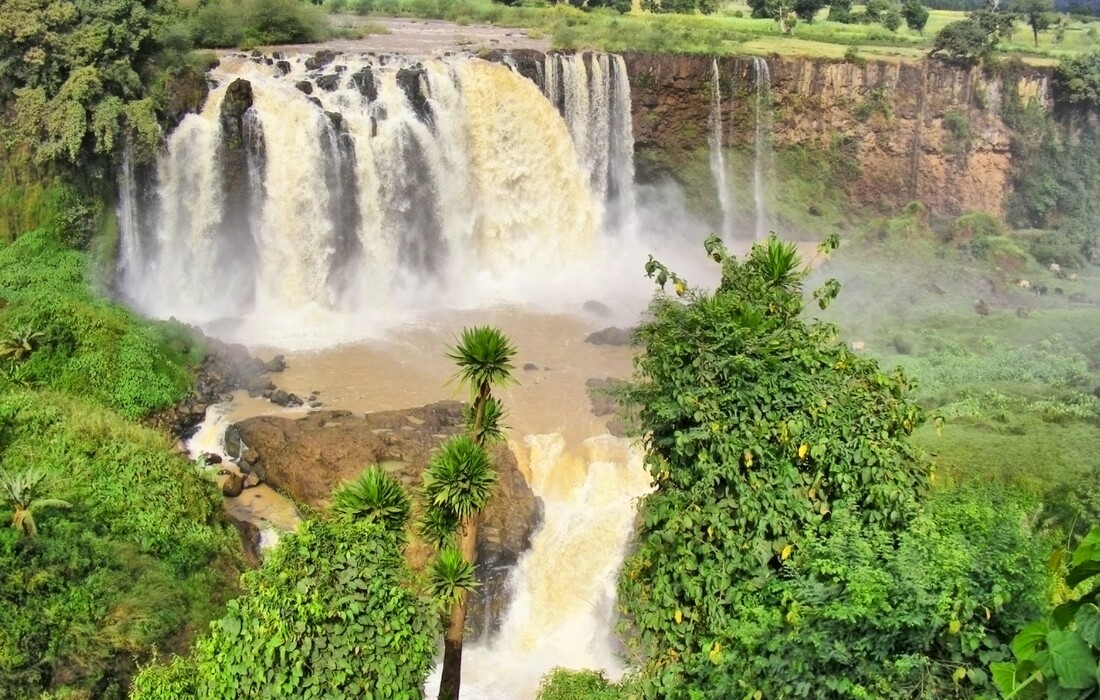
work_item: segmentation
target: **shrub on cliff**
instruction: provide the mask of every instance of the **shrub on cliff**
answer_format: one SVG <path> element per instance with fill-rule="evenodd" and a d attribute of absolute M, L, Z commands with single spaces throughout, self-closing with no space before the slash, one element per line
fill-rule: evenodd
<path fill-rule="evenodd" d="M 143 669 L 134 682 L 133 700 L 171 700 L 266 697 L 271 698 L 331 697 L 419 698 L 436 649 L 437 626 L 429 605 L 404 586 L 409 574 L 402 558 L 402 540 L 376 523 L 310 521 L 302 524 L 297 533 L 285 535 L 260 568 L 243 576 L 244 596 L 230 603 L 227 616 L 212 625 L 209 634 L 198 643 L 193 657 Z"/>
<path fill-rule="evenodd" d="M 1058 89 L 1058 98 L 1073 104 L 1090 105 L 1094 107 L 1100 107 L 1100 51 L 1095 51 L 1088 54 L 1078 56 L 1064 60 L 1059 65 L 1055 73 L 1055 79 Z"/>
<path fill-rule="evenodd" d="M 220 497 L 213 484 L 173 451 L 166 436 L 130 423 L 107 409 L 51 392 L 0 387 L 0 469 L 13 476 L 40 469 L 47 474 L 47 495 L 70 502 L 71 508 L 50 510 L 37 519 L 38 536 L 32 540 L 7 526 L 12 514 L 0 500 L 0 679 L 0 700 L 36 697 L 47 691 L 75 691 L 78 697 L 123 698 L 134 657 L 144 659 L 155 646 L 173 646 L 187 627 L 204 626 L 235 587 L 224 572 L 237 563 L 233 553 L 240 550 L 236 535 L 222 520 Z"/>
<path fill-rule="evenodd" d="M 0 335 L 29 331 L 37 334 L 34 346 L 25 356 L 0 358 L 0 375 L 11 382 L 33 386 L 48 387 L 93 400 L 131 417 L 138 417 L 179 402 L 191 388 L 190 365 L 198 360 L 200 351 L 177 324 L 145 322 L 130 311 L 96 294 L 90 286 L 88 256 L 63 246 L 52 232 L 41 230 L 24 235 L 11 244 L 0 248 L 0 297 L 7 302 L 0 311 Z"/>

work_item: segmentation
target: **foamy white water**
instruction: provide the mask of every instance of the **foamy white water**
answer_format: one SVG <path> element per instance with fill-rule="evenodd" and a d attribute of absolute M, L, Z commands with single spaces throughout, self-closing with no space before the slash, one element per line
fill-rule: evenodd
<path fill-rule="evenodd" d="M 513 597 L 499 631 L 487 642 L 468 643 L 464 649 L 462 697 L 468 700 L 528 700 L 534 698 L 541 678 L 554 667 L 602 669 L 616 680 L 625 668 L 617 656 L 613 628 L 618 571 L 631 535 L 637 500 L 651 491 L 651 480 L 643 465 L 641 450 L 627 440 L 606 435 L 586 439 L 577 454 L 570 454 L 564 438 L 559 433 L 527 436 L 525 443 L 512 448 L 526 463 L 534 492 L 545 504 L 544 522 L 512 576 Z M 438 690 L 438 668 L 427 684 L 427 697 L 433 697 Z"/>

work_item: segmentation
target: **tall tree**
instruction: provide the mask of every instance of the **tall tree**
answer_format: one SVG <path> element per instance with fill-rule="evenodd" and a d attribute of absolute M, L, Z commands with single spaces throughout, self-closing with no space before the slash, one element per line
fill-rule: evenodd
<path fill-rule="evenodd" d="M 1046 30 L 1053 26 L 1057 20 L 1052 0 L 1019 0 L 1011 8 L 1020 15 L 1033 32 L 1034 45 L 1038 48 L 1038 33 Z"/>
<path fill-rule="evenodd" d="M 456 380 L 470 390 L 471 400 L 467 423 L 468 433 L 451 439 L 433 459 L 425 476 L 424 495 L 427 504 L 422 521 L 422 532 L 442 550 L 433 565 L 430 584 L 435 594 L 448 602 L 450 608 L 438 700 L 460 700 L 462 658 L 468 595 L 474 583 L 477 535 L 480 513 L 492 492 L 497 476 L 486 448 L 502 436 L 500 421 L 503 413 L 500 403 L 492 396 L 492 389 L 514 382 L 512 361 L 517 353 L 509 339 L 498 329 L 489 326 L 463 329 L 458 344 L 446 354 L 457 366 Z M 459 540 L 457 550 L 452 543 L 456 529 Z"/>
<path fill-rule="evenodd" d="M 918 0 L 906 0 L 901 7 L 901 14 L 909 28 L 923 35 L 923 30 L 927 23 L 930 15 L 929 10 Z"/>

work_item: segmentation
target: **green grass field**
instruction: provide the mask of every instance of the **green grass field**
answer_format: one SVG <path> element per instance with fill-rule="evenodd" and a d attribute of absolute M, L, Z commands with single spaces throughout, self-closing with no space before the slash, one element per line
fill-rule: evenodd
<path fill-rule="evenodd" d="M 751 19 L 749 6 L 730 2 L 714 15 L 654 15 L 637 9 L 626 16 L 603 10 L 588 13 L 566 6 L 544 7 L 508 7 L 485 0 L 327 0 L 326 6 L 333 11 L 389 16 L 410 16 L 451 20 L 461 23 L 487 23 L 526 29 L 534 36 L 551 38 L 554 48 L 566 50 L 595 49 L 620 52 L 629 50 L 717 55 L 748 54 L 842 58 L 850 46 L 856 46 L 862 57 L 880 60 L 914 60 L 925 56 L 933 45 L 935 34 L 947 24 L 965 17 L 963 12 L 933 10 L 922 36 L 904 26 L 894 33 L 878 25 L 842 24 L 824 20 L 828 10 L 823 10 L 814 23 L 798 23 L 791 35 L 783 35 L 771 19 Z M 1040 33 L 1038 47 L 1034 46 L 1030 28 L 1019 22 L 1011 41 L 1002 42 L 1001 52 L 1037 65 L 1051 65 L 1066 57 L 1100 49 L 1100 19 L 1091 23 L 1067 17 L 1068 24 L 1059 43 L 1053 30 Z"/>

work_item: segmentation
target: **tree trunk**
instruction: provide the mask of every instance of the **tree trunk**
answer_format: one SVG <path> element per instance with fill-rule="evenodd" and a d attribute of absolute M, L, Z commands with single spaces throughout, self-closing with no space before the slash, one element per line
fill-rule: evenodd
<path fill-rule="evenodd" d="M 1033 25 L 1032 27 L 1033 29 L 1034 45 L 1037 49 L 1038 45 L 1038 31 L 1037 26 Z"/>
<path fill-rule="evenodd" d="M 459 600 L 452 607 L 445 639 L 445 648 L 438 700 L 459 700 L 461 681 L 462 657 L 467 609 L 467 593 L 463 592 Z M 462 531 L 460 546 L 464 558 L 471 563 L 476 563 L 476 546 L 479 514 L 475 514 L 461 525 Z"/>
<path fill-rule="evenodd" d="M 459 600 L 452 607 L 445 637 L 445 648 L 438 700 L 459 700 L 461 683 L 462 657 L 468 602 L 468 594 L 463 591 Z M 461 532 L 460 547 L 463 557 L 472 564 L 476 564 L 476 555 L 477 535 L 480 513 L 475 513 L 461 524 Z M 484 383 L 479 389 L 478 395 L 475 399 L 473 426 L 471 428 L 472 437 L 484 448 L 481 432 L 484 425 L 485 405 L 490 395 L 490 386 Z"/>

